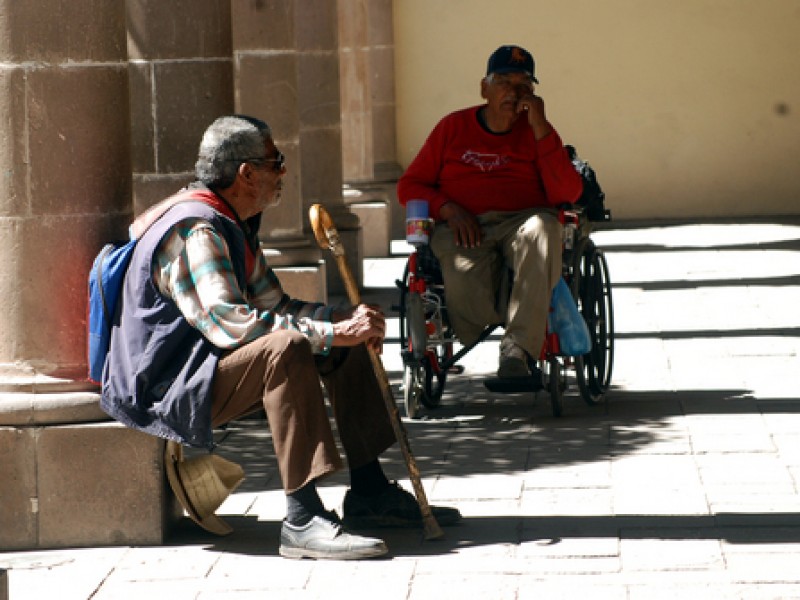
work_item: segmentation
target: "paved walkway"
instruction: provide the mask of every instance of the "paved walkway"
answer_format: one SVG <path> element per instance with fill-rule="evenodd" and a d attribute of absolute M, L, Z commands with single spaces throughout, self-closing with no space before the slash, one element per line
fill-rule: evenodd
<path fill-rule="evenodd" d="M 130 599 L 361 598 L 388 600 L 468 598 L 517 599 L 576 598 L 642 600 L 685 598 L 746 600 L 800 598 L 800 226 L 800 219 L 792 223 L 673 226 L 611 229 L 594 233 L 595 242 L 606 249 L 614 288 L 617 339 L 613 389 L 608 409 L 587 406 L 571 388 L 562 419 L 551 417 L 546 394 L 494 397 L 480 383 L 496 366 L 497 342 L 487 341 L 465 359 L 466 373 L 449 381 L 441 409 L 407 426 L 430 500 L 459 506 L 465 523 L 446 530 L 446 539 L 427 543 L 414 530 L 388 533 L 391 558 L 360 562 L 291 561 L 276 556 L 284 504 L 267 433 L 260 422 L 248 421 L 228 430 L 220 453 L 244 464 L 249 478 L 220 510 L 237 531 L 227 538 L 211 538 L 186 519 L 167 546 L 0 553 L 0 569 L 8 569 L 9 599 L 110 600 Z M 375 287 L 400 274 L 402 258 L 369 262 L 366 281 Z M 330 508 L 342 501 L 347 479 L 339 475 L 321 490 Z M 397 344 L 388 344 L 384 361 L 395 386 L 400 382 L 400 364 Z M 389 475 L 404 481 L 405 473 L 398 451 L 392 450 L 385 465 Z M 393 295 L 377 288 L 366 295 L 391 304 Z"/>

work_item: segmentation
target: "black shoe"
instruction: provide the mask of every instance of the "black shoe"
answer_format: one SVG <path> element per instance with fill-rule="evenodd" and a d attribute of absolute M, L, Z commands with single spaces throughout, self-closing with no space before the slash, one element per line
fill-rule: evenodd
<path fill-rule="evenodd" d="M 543 381 L 541 372 L 537 367 L 533 366 L 528 376 L 510 377 L 505 378 L 495 377 L 489 377 L 484 380 L 485 387 L 490 391 L 496 393 L 513 393 L 536 392 L 544 389 Z"/>
<path fill-rule="evenodd" d="M 375 496 L 364 496 L 348 490 L 345 496 L 343 510 L 343 520 L 346 526 L 355 529 L 364 529 L 394 527 L 421 527 L 423 523 L 421 512 L 417 501 L 412 494 L 402 489 L 396 482 L 392 482 L 384 491 Z M 456 524 L 463 518 L 457 509 L 449 507 L 431 506 L 431 511 L 440 526 L 444 526 Z"/>

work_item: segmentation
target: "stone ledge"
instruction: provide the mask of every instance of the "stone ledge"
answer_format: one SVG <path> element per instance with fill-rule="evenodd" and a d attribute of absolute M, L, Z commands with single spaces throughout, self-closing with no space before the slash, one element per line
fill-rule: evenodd
<path fill-rule="evenodd" d="M 48 548 L 129 545 L 159 545 L 164 542 L 169 528 L 183 514 L 167 483 L 163 461 L 164 441 L 112 422 L 49 426 L 0 427 L 0 481 L 4 481 L 0 489 L 0 548 L 21 550 Z"/>
<path fill-rule="evenodd" d="M 109 421 L 109 417 L 99 406 L 100 393 L 94 392 L 38 393 L 30 393 L 0 392 L 0 426 L 28 426 L 71 423 L 83 423 Z"/>

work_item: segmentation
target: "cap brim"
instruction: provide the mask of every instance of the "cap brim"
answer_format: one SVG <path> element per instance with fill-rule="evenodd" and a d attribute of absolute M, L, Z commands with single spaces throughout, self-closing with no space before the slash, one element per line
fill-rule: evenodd
<path fill-rule="evenodd" d="M 181 477 L 179 465 L 183 460 L 182 445 L 169 439 L 166 444 L 164 464 L 168 480 L 172 490 L 190 518 L 201 527 L 210 532 L 220 536 L 229 535 L 234 530 L 231 526 L 215 514 L 208 515 L 202 518 L 197 512 L 188 496 Z"/>
<path fill-rule="evenodd" d="M 524 73 L 530 76 L 533 82 L 538 83 L 538 79 L 534 76 L 528 71 L 524 69 L 513 67 L 504 67 L 493 70 L 490 74 L 520 73 Z"/>

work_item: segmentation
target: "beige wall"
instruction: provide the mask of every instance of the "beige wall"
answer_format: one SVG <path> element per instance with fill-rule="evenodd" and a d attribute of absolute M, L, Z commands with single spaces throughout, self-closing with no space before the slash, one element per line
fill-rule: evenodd
<path fill-rule="evenodd" d="M 679 0 L 670 3 L 651 0 L 575 0 L 568 2 L 533 0 L 397 0 L 394 5 L 398 138 L 398 160 L 404 168 L 412 159 L 432 126 L 447 111 L 480 102 L 479 85 L 489 53 L 503 43 L 519 43 L 533 52 L 537 63 L 538 93 L 545 99 L 548 115 L 567 143 L 572 143 L 595 168 L 615 218 L 669 218 L 800 214 L 800 4 L 795 0 Z"/>

